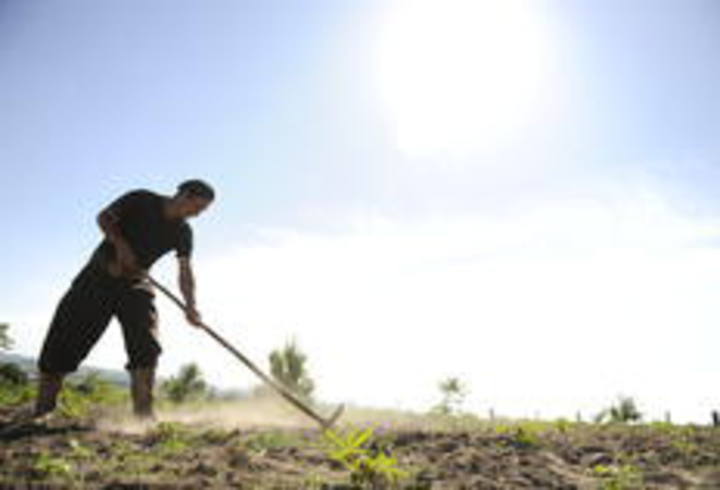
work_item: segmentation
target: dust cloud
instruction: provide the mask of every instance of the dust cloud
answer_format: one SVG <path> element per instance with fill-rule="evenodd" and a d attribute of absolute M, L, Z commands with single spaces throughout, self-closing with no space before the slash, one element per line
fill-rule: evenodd
<path fill-rule="evenodd" d="M 128 433 L 142 433 L 157 423 L 166 422 L 174 422 L 211 428 L 234 429 L 294 429 L 315 428 L 316 424 L 281 399 L 269 397 L 255 397 L 236 401 L 189 404 L 178 406 L 163 406 L 156 410 L 156 421 L 144 421 L 136 419 L 126 410 L 106 414 L 97 421 L 97 428 L 101 430 Z"/>

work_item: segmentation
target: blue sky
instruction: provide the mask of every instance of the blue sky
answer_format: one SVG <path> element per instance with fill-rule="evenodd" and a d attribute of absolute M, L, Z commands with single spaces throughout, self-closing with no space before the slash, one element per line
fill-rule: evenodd
<path fill-rule="evenodd" d="M 471 408 L 517 414 L 572 414 L 577 409 L 592 411 L 622 392 L 634 395 L 655 415 L 669 408 L 680 417 L 702 420 L 720 400 L 706 389 L 718 367 L 716 356 L 720 259 L 717 255 L 720 110 L 720 7 L 715 1 L 547 2 L 346 2 L 36 1 L 0 0 L 0 161 L 5 188 L 0 198 L 0 220 L 6 224 L 1 258 L 3 318 L 12 323 L 18 352 L 36 353 L 56 302 L 101 236 L 93 222 L 99 209 L 125 190 L 143 187 L 170 194 L 182 179 L 200 176 L 215 184 L 220 197 L 209 213 L 194 221 L 199 294 L 206 317 L 258 359 L 294 334 L 309 353 L 323 397 L 421 409 L 437 398 L 435 382 L 445 375 L 461 375 L 471 388 Z M 230 382 L 225 374 L 233 361 L 183 325 L 168 303 L 162 303 L 165 373 L 192 359 L 217 383 L 247 385 L 253 379 L 239 368 Z M 124 359 L 117 328 L 113 326 L 87 362 L 120 368 Z M 173 258 L 166 258 L 156 274 L 174 283 Z"/>

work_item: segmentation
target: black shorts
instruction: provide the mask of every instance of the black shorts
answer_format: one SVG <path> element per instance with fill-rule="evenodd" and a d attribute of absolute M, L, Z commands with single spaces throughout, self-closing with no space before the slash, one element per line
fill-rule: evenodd
<path fill-rule="evenodd" d="M 105 331 L 112 317 L 116 316 L 121 325 L 128 357 L 127 370 L 156 367 L 161 348 L 157 336 L 157 313 L 153 303 L 154 295 L 151 288 L 146 283 L 113 278 L 92 263 L 82 270 L 74 280 L 70 288 L 59 303 L 42 348 L 39 363 L 39 371 L 47 373 L 67 373 L 75 371 Z"/>

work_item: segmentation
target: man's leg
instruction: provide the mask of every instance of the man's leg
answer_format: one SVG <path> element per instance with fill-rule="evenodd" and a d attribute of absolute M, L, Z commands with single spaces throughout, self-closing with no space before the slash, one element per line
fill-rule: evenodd
<path fill-rule="evenodd" d="M 56 408 L 58 395 L 61 390 L 65 373 L 53 373 L 41 372 L 38 383 L 38 392 L 35 404 L 33 415 L 39 417 L 51 412 Z"/>
<path fill-rule="evenodd" d="M 80 273 L 58 305 L 42 348 L 39 361 L 40 378 L 35 408 L 35 415 L 39 416 L 54 410 L 64 377 L 69 373 L 75 371 L 105 330 L 113 314 L 114 302 L 112 291 L 98 279 L 96 275 L 85 269 Z"/>
<path fill-rule="evenodd" d="M 153 418 L 153 391 L 155 375 L 155 370 L 161 349 L 157 336 L 157 313 L 153 303 L 153 294 L 143 289 L 135 288 L 130 288 L 123 295 L 118 305 L 117 316 L 122 326 L 129 361 L 126 367 L 130 373 L 131 379 L 131 394 L 133 401 L 133 410 L 135 415 L 142 418 Z"/>

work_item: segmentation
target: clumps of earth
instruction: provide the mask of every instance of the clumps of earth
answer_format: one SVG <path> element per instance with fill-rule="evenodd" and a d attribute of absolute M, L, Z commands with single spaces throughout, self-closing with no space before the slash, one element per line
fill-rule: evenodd
<path fill-rule="evenodd" d="M 114 430 L 112 424 L 58 417 L 41 422 L 16 423 L 10 413 L 0 413 L 0 488 L 211 488 L 344 489 L 367 488 L 440 489 L 635 489 L 720 488 L 720 431 L 709 427 L 664 424 L 626 425 L 602 425 L 562 422 L 484 422 L 469 426 L 386 424 L 362 423 L 360 429 L 370 427 L 371 436 L 362 444 L 371 464 L 384 454 L 386 464 L 403 471 L 400 480 L 385 479 L 383 467 L 350 468 L 339 460 L 320 430 L 308 427 L 214 427 L 206 423 L 163 422 L 132 430 Z M 336 433 L 342 437 L 350 428 L 341 426 Z"/>

